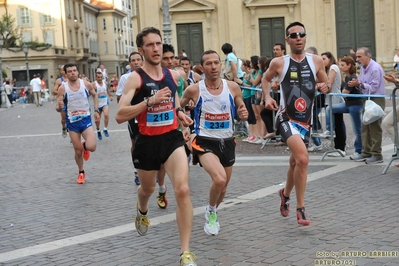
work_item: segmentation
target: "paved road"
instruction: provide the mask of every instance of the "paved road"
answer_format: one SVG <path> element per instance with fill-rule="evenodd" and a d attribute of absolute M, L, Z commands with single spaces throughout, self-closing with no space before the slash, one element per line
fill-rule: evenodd
<path fill-rule="evenodd" d="M 145 237 L 140 237 L 134 229 L 133 220 L 135 213 L 136 192 L 129 153 L 130 143 L 125 124 L 117 125 L 114 120 L 115 102 L 111 107 L 110 137 L 98 142 L 97 150 L 85 165 L 87 183 L 83 185 L 76 185 L 77 168 L 73 158 L 73 149 L 68 139 L 62 139 L 59 120 L 59 114 L 55 112 L 53 103 L 45 103 L 42 108 L 31 105 L 17 105 L 9 109 L 0 109 L 0 265 L 178 265 L 179 243 L 175 218 L 175 203 L 172 190 L 168 192 L 170 206 L 164 211 L 157 207 L 155 194 L 150 202 L 149 216 L 152 226 Z M 399 169 L 391 167 L 386 175 L 380 175 L 394 149 L 388 138 L 384 138 L 384 153 L 386 163 L 372 166 L 352 162 L 347 158 L 327 158 L 320 163 L 321 153 L 311 154 L 306 201 L 312 224 L 307 227 L 298 227 L 294 211 L 286 218 L 280 217 L 278 190 L 284 183 L 289 153 L 282 147 L 267 148 L 260 152 L 259 146 L 238 142 L 237 161 L 226 199 L 219 211 L 221 230 L 220 235 L 211 237 L 203 233 L 204 213 L 210 179 L 200 167 L 191 165 L 190 174 L 191 194 L 195 212 L 191 248 L 198 257 L 197 265 L 310 265 L 335 259 L 346 265 L 399 265 L 399 216 L 396 205 L 399 200 Z M 295 194 L 291 204 L 295 206 Z"/>

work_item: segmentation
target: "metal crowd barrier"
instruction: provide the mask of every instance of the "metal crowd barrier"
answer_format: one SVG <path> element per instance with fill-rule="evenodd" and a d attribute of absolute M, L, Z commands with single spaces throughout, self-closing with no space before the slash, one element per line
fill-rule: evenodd
<path fill-rule="evenodd" d="M 353 94 L 333 93 L 327 94 L 329 101 L 329 105 L 332 106 L 332 96 L 338 96 L 358 98 L 383 98 L 392 99 L 393 111 L 392 109 L 393 114 L 395 142 L 394 145 L 395 154 L 393 154 L 390 160 L 384 169 L 382 175 L 386 173 L 393 161 L 399 160 L 399 152 L 398 150 L 399 146 L 398 127 L 397 123 L 396 100 L 397 94 L 396 96 L 397 87 L 393 90 L 392 94 L 382 95 Z M 333 136 L 332 137 L 333 131 L 333 112 L 331 107 L 330 109 L 330 120 L 331 128 L 330 132 L 331 142 L 331 147 L 334 147 Z M 320 161 L 323 161 L 326 155 L 330 153 L 337 152 L 343 157 L 345 157 L 340 151 L 334 148 L 334 149 L 328 151 L 324 153 Z"/>
<path fill-rule="evenodd" d="M 392 103 L 393 111 L 392 109 L 393 115 L 394 135 L 394 141 L 395 139 L 394 147 L 395 153 L 394 153 L 386 166 L 383 171 L 382 174 L 385 174 L 389 168 L 393 161 L 398 160 L 399 158 L 399 149 L 398 151 L 399 146 L 398 127 L 397 119 L 396 104 L 396 91 L 399 89 L 396 86 L 392 92 Z"/>
<path fill-rule="evenodd" d="M 256 87 L 252 87 L 240 85 L 240 88 L 245 89 L 253 90 L 258 91 L 262 91 L 262 88 Z M 273 139 L 271 138 L 265 138 L 263 142 L 260 149 L 263 150 L 266 145 Z M 277 93 L 277 94 L 281 92 L 277 91 L 279 92 L 273 92 L 275 91 L 271 89 L 270 91 L 272 99 L 273 97 L 274 99 L 274 94 Z M 273 111 L 272 114 L 273 115 L 272 120 L 274 124 L 275 120 L 276 111 Z M 281 138 L 281 136 L 280 135 L 276 135 L 272 138 Z M 274 125 L 273 126 L 274 128 Z"/>

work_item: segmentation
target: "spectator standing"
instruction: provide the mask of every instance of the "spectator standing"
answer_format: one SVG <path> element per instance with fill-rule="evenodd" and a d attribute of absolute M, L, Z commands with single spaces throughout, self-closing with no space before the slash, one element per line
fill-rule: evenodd
<path fill-rule="evenodd" d="M 8 79 L 5 81 L 5 85 L 4 88 L 7 96 L 10 103 L 11 105 L 13 101 L 12 96 L 12 88 L 10 84 L 10 82 Z"/>
<path fill-rule="evenodd" d="M 381 127 L 386 130 L 391 139 L 395 144 L 396 146 L 395 140 L 394 123 L 397 123 L 399 119 L 399 115 L 398 114 L 397 116 L 397 121 L 394 121 L 393 112 L 392 110 L 384 119 L 383 119 Z M 385 80 L 386 80 L 395 84 L 396 88 L 397 87 L 399 86 L 399 79 L 397 79 L 393 74 L 389 74 L 384 76 Z M 397 105 L 396 107 L 396 111 L 397 115 L 399 112 L 399 105 Z M 395 166 L 398 167 L 399 167 L 399 163 L 396 163 Z"/>
<path fill-rule="evenodd" d="M 233 81 L 238 82 L 237 80 L 243 78 L 244 74 L 239 66 L 239 61 L 237 57 L 234 53 L 233 51 L 233 47 L 230 43 L 226 43 L 222 45 L 221 49 L 226 56 L 225 63 L 225 78 Z M 231 72 L 231 75 L 228 75 L 228 72 Z"/>
<path fill-rule="evenodd" d="M 394 68 L 395 70 L 399 70 L 399 50 L 397 50 L 395 55 L 394 56 L 393 60 L 394 62 Z"/>
<path fill-rule="evenodd" d="M 371 58 L 371 53 L 368 47 L 362 47 L 357 50 L 356 55 L 357 60 L 361 66 L 360 67 L 360 74 L 358 79 L 353 79 L 347 83 L 352 87 L 356 86 L 361 90 L 363 94 L 370 95 L 385 95 L 384 72 L 381 66 Z M 353 158 L 358 162 L 364 162 L 368 164 L 383 163 L 382 148 L 382 126 L 381 128 L 382 118 L 367 125 L 362 124 L 362 143 L 363 147 L 362 154 Z M 384 111 L 385 107 L 385 98 L 377 98 L 371 97 L 370 99 L 380 106 Z M 364 103 L 367 99 L 363 99 Z M 364 114 L 364 106 L 362 112 Z"/>
<path fill-rule="evenodd" d="M 351 97 L 346 97 L 344 103 L 333 104 L 332 106 L 334 114 L 341 113 L 349 113 L 351 118 L 352 124 L 352 129 L 355 136 L 356 136 L 354 144 L 355 151 L 353 155 L 350 156 L 350 160 L 361 154 L 362 148 L 361 131 L 362 125 L 361 114 L 362 110 L 363 102 L 361 98 Z M 344 56 L 340 61 L 340 68 L 345 77 L 341 87 L 344 94 L 363 94 L 357 87 L 352 87 L 348 85 L 349 81 L 357 78 L 356 71 L 356 64 L 351 56 Z"/>
<path fill-rule="evenodd" d="M 107 68 L 106 70 L 104 64 L 100 64 L 96 72 L 101 72 L 103 75 L 103 81 L 107 82 L 108 80 L 108 75 Z"/>
<path fill-rule="evenodd" d="M 111 88 L 111 92 L 115 92 L 118 86 L 118 82 L 119 82 L 117 75 L 115 74 L 111 80 L 110 84 Z"/>
<path fill-rule="evenodd" d="M 37 75 L 34 75 L 32 80 L 30 82 L 30 86 L 33 93 L 34 101 L 34 102 L 38 108 L 39 105 L 42 106 L 41 99 L 41 82 L 40 77 L 37 77 Z"/>
<path fill-rule="evenodd" d="M 322 129 L 322 127 L 321 123 L 319 119 L 319 115 L 321 111 L 325 104 L 325 95 L 320 93 L 320 94 L 316 95 L 315 100 L 313 106 L 312 127 L 312 132 L 315 133 Z M 317 151 L 321 151 L 322 149 L 322 143 L 320 138 L 318 137 L 311 137 L 312 140 L 314 145 L 308 147 L 308 151 L 312 152 Z M 306 52 L 311 54 L 318 55 L 318 50 L 314 47 L 312 46 L 307 48 Z"/>
<path fill-rule="evenodd" d="M 335 148 L 341 151 L 346 156 L 346 129 L 342 113 L 333 114 L 333 118 L 335 122 L 333 130 L 330 127 L 330 123 L 331 119 L 330 114 L 330 106 L 327 106 L 326 111 L 326 130 L 325 135 L 330 135 L 330 130 L 335 132 L 336 137 L 334 138 Z M 341 93 L 341 84 L 342 82 L 341 73 L 334 57 L 331 52 L 325 52 L 321 54 L 326 70 L 325 68 L 328 78 L 328 82 L 331 86 L 331 93 Z M 332 96 L 332 104 L 340 104 L 345 102 L 342 96 Z M 338 152 L 329 154 L 330 157 L 336 157 L 341 156 Z"/>

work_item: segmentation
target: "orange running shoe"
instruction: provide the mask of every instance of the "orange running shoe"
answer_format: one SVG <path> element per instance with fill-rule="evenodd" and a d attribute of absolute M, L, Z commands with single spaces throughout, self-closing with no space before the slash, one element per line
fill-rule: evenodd
<path fill-rule="evenodd" d="M 83 158 L 85 161 L 89 160 L 90 156 L 90 151 L 89 151 L 84 148 L 84 144 L 85 142 L 86 141 L 82 140 L 83 153 L 82 154 Z"/>
<path fill-rule="evenodd" d="M 84 184 L 85 182 L 85 173 L 80 173 L 78 176 L 77 180 L 75 181 L 79 184 Z"/>
<path fill-rule="evenodd" d="M 301 207 L 303 208 L 297 208 L 297 221 L 299 225 L 304 226 L 308 226 L 310 223 L 310 219 L 308 217 L 307 213 L 305 211 L 305 207 Z"/>

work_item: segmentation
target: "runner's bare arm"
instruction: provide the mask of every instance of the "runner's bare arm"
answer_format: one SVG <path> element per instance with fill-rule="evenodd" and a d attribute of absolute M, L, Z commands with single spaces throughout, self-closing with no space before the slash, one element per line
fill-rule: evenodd
<path fill-rule="evenodd" d="M 84 79 L 84 84 L 89 93 L 93 98 L 94 105 L 94 109 L 97 110 L 99 107 L 99 103 L 96 91 L 95 90 L 93 85 L 89 82 L 85 80 Z"/>
<path fill-rule="evenodd" d="M 283 58 L 274 58 L 270 63 L 270 65 L 268 69 L 262 78 L 262 87 L 263 97 L 265 104 L 265 108 L 266 108 L 270 110 L 277 110 L 278 106 L 276 101 L 270 96 L 271 81 L 277 74 L 279 77 L 279 73 L 283 63 L 284 63 Z"/>
<path fill-rule="evenodd" d="M 197 84 L 193 84 L 189 86 L 184 90 L 181 100 L 180 98 L 180 102 L 181 106 L 186 106 L 189 102 L 191 100 L 195 103 L 196 103 L 198 99 L 199 85 Z"/>
<path fill-rule="evenodd" d="M 130 104 L 134 96 L 136 91 L 140 88 L 141 84 L 141 80 L 139 74 L 136 72 L 132 72 L 128 77 L 121 97 L 118 105 L 118 109 L 115 118 L 119 124 L 127 121 L 135 117 L 149 107 L 166 100 L 170 100 L 170 89 L 166 88 L 160 90 L 154 95 L 134 105 Z"/>
<path fill-rule="evenodd" d="M 330 92 L 331 90 L 331 84 L 328 83 L 328 79 L 327 74 L 326 74 L 324 65 L 323 60 L 320 56 L 314 55 L 311 57 L 313 58 L 316 69 L 316 74 L 317 80 L 316 89 L 325 94 Z"/>
<path fill-rule="evenodd" d="M 55 82 L 53 89 L 53 93 L 52 91 L 53 96 L 57 96 L 58 94 L 58 90 L 61 84 L 61 80 L 59 77 Z"/>
<path fill-rule="evenodd" d="M 182 125 L 186 127 L 192 124 L 193 122 L 191 118 L 186 115 L 184 111 L 180 111 L 176 113 L 177 117 L 180 121 Z M 178 108 L 186 105 L 181 105 L 181 100 L 178 95 L 177 90 L 175 93 L 175 108 Z M 175 71 L 172 71 L 175 82 L 177 84 L 181 76 L 179 72 Z"/>
<path fill-rule="evenodd" d="M 227 80 L 229 89 L 234 98 L 234 102 L 237 109 L 237 114 L 241 121 L 242 120 L 247 120 L 248 116 L 248 111 L 245 106 L 243 99 L 241 90 L 237 83 L 230 81 L 228 81 Z"/>
<path fill-rule="evenodd" d="M 64 99 L 65 89 L 64 85 L 59 86 L 61 87 L 57 87 L 57 101 L 56 110 L 57 112 L 61 112 L 63 107 L 64 107 Z"/>

